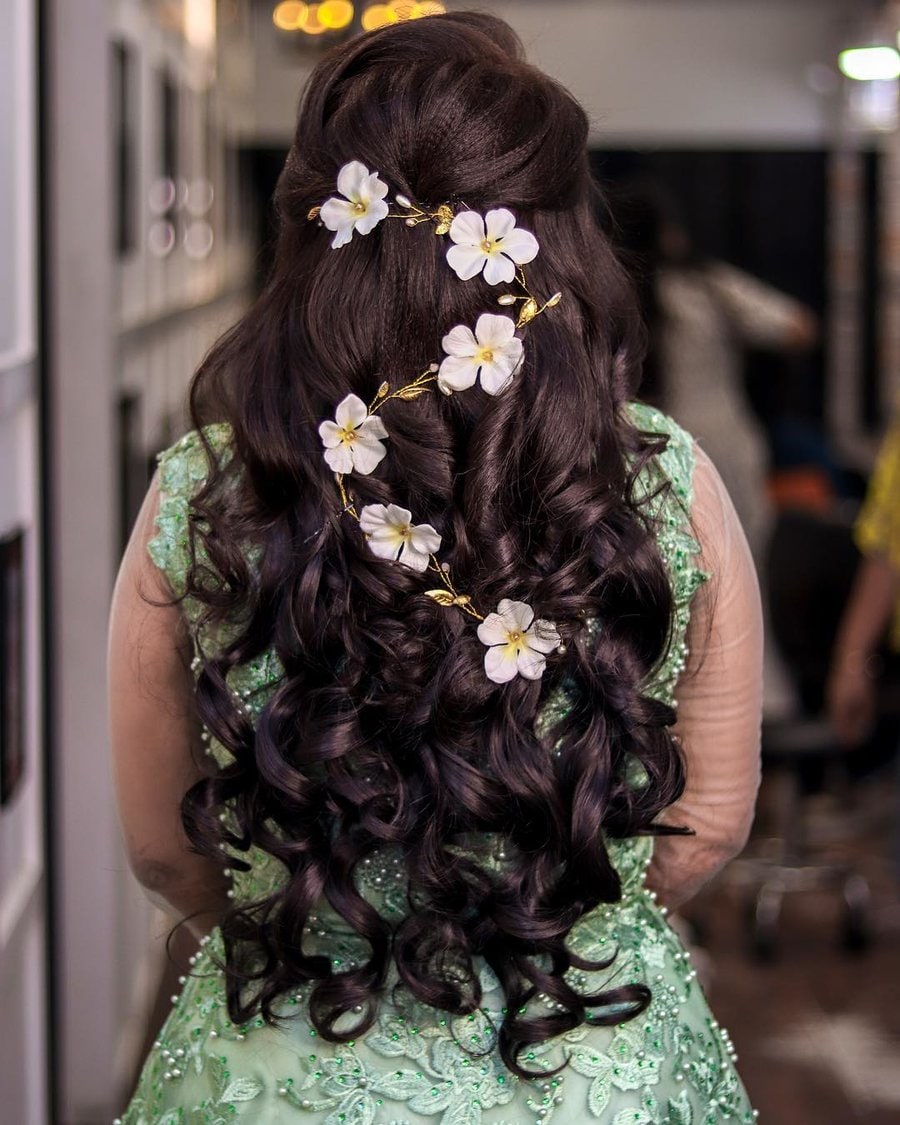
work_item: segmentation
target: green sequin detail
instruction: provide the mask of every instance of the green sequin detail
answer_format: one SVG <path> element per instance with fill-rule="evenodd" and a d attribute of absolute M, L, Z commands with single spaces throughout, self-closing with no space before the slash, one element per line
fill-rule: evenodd
<path fill-rule="evenodd" d="M 569 938 L 572 948 L 586 958 L 615 957 L 609 969 L 599 973 L 570 972 L 575 986 L 595 991 L 634 980 L 648 983 L 654 999 L 641 1017 L 613 1028 L 584 1027 L 527 1051 L 528 1067 L 540 1072 L 568 1064 L 557 1076 L 523 1081 L 506 1071 L 494 1046 L 505 999 L 491 971 L 482 965 L 483 1009 L 469 1017 L 454 1018 L 415 1003 L 402 990 L 388 991 L 373 1029 L 350 1044 L 331 1044 L 312 1034 L 305 1015 L 306 988 L 284 999 L 282 1027 L 234 1026 L 228 1018 L 223 979 L 216 966 L 223 953 L 218 930 L 206 941 L 145 1065 L 137 1091 L 124 1116 L 124 1125 L 225 1125 L 235 1118 L 275 1125 L 304 1122 L 339 1125 L 577 1125 L 591 1119 L 618 1125 L 716 1125 L 720 1122 L 751 1123 L 755 1118 L 735 1069 L 728 1036 L 713 1019 L 680 941 L 643 884 L 653 843 L 647 838 L 610 842 L 610 853 L 623 882 L 623 899 L 581 918 Z M 672 487 L 647 503 L 659 525 L 659 542 L 675 590 L 676 612 L 668 654 L 648 690 L 668 702 L 686 659 L 685 636 L 692 597 L 704 579 L 690 525 L 694 460 L 690 438 L 663 414 L 644 406 L 631 406 L 632 419 L 642 430 L 669 434 L 669 447 L 643 474 L 641 484 L 649 497 L 663 479 Z M 187 534 L 190 499 L 207 476 L 207 456 L 198 434 L 190 434 L 161 456 L 158 532 L 148 549 L 176 592 L 183 593 L 190 560 Z M 361 891 L 386 917 L 399 916 L 406 908 L 402 857 L 386 849 L 365 862 L 358 877 Z M 347 968 L 366 955 L 360 939 L 324 903 L 309 921 L 304 946 Z M 229 684 L 253 720 L 282 675 L 275 656 L 266 654 L 232 673 Z M 236 899 L 254 898 L 279 885 L 284 873 L 267 853 L 252 851 L 250 871 L 233 873 Z M 213 426 L 205 434 L 217 457 L 228 458 L 230 433 L 226 426 Z M 568 705 L 563 691 L 548 700 L 541 722 L 550 725 Z M 487 862 L 503 862 L 488 840 L 479 850 Z M 191 622 L 198 620 L 199 607 L 186 600 L 183 609 Z M 546 1011 L 551 1001 L 538 997 L 529 1008 Z M 210 741 L 209 752 L 222 761 L 226 751 Z"/>

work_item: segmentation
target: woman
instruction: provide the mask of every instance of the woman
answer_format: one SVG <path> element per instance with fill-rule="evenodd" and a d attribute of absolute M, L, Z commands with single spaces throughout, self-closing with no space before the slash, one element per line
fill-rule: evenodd
<path fill-rule="evenodd" d="M 714 470 L 673 422 L 629 402 L 639 375 L 641 336 L 632 296 L 608 245 L 593 224 L 585 113 L 563 89 L 524 62 L 511 29 L 488 15 L 455 14 L 394 26 L 359 38 L 325 56 L 311 78 L 276 199 L 281 227 L 273 275 L 259 301 L 201 365 L 191 395 L 196 430 L 163 456 L 122 567 L 113 610 L 110 670 L 115 771 L 126 840 L 137 877 L 204 942 L 149 1060 L 124 1121 L 411 1122 L 751 1121 L 753 1116 L 730 1055 L 656 895 L 673 905 L 688 896 L 745 842 L 757 783 L 760 642 L 757 593 L 745 543 Z M 697 668 L 679 679 L 692 644 Z"/>
<path fill-rule="evenodd" d="M 850 750 L 858 747 L 873 735 L 878 715 L 878 669 L 881 662 L 879 651 L 886 640 L 892 651 L 900 651 L 900 480 L 900 417 L 895 416 L 882 444 L 855 529 L 856 543 L 862 556 L 835 641 L 826 691 L 826 707 L 834 730 L 841 743 Z M 895 800 L 890 858 L 894 875 L 900 882 L 900 753 L 895 768 Z"/>
<path fill-rule="evenodd" d="M 668 412 L 681 425 L 687 428 L 709 456 L 724 480 L 758 563 L 763 558 L 772 521 L 767 489 L 769 461 L 768 440 L 743 386 L 742 348 L 753 347 L 788 352 L 804 351 L 813 346 L 819 333 L 815 316 L 802 303 L 730 264 L 705 258 L 697 252 L 664 193 L 651 182 L 637 181 L 622 187 L 620 205 L 616 210 L 619 237 L 636 278 L 644 314 L 651 331 L 651 346 L 644 371 L 641 395 Z"/>

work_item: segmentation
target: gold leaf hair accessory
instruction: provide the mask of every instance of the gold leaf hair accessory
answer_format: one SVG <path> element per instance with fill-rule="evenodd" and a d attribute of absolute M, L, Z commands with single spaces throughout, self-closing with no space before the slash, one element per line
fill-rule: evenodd
<path fill-rule="evenodd" d="M 454 218 L 454 212 L 449 203 L 444 203 L 432 211 L 422 209 L 413 204 L 405 195 L 399 194 L 395 197 L 396 204 L 407 212 L 405 216 L 390 216 L 404 218 L 405 225 L 409 227 L 416 227 L 422 223 L 432 221 L 435 225 L 435 234 L 439 236 L 445 235 L 450 231 Z"/>
<path fill-rule="evenodd" d="M 446 252 L 447 262 L 462 281 L 481 275 L 489 285 L 516 283 L 521 293 L 500 295 L 497 303 L 507 306 L 521 304 L 516 320 L 516 328 L 523 327 L 545 310 L 553 307 L 562 299 L 559 292 L 542 304 L 529 290 L 523 267 L 535 259 L 539 251 L 539 243 L 533 233 L 518 226 L 514 214 L 505 207 L 490 209 L 484 215 L 467 208 L 457 213 L 448 201 L 434 208 L 417 204 L 401 193 L 396 194 L 393 203 L 400 210 L 392 212 L 387 197 L 389 188 L 377 171 L 370 171 L 361 161 L 351 161 L 341 167 L 337 179 L 337 195 L 310 209 L 307 218 L 320 223 L 335 234 L 330 247 L 338 249 L 348 244 L 355 233 L 366 236 L 384 219 L 400 219 L 411 229 L 430 221 L 437 236 L 449 235 L 451 243 Z"/>
<path fill-rule="evenodd" d="M 506 683 L 518 676 L 535 681 L 543 675 L 548 653 L 566 651 L 555 623 L 537 617 L 529 604 L 502 598 L 495 612 L 483 615 L 454 583 L 448 564 L 437 559 L 443 538 L 430 523 L 415 524 L 410 510 L 392 503 L 357 506 L 345 480 L 350 474 L 371 475 L 386 455 L 389 435 L 379 411 L 389 401 L 410 401 L 436 389 L 447 395 L 472 388 L 477 381 L 489 396 L 502 393 L 523 367 L 524 343 L 515 333 L 562 299 L 558 292 L 541 306 L 527 286 L 523 267 L 539 254 L 539 243 L 532 233 L 517 226 L 514 214 L 505 208 L 490 209 L 484 217 L 468 209 L 456 214 L 448 202 L 433 210 L 415 204 L 402 194 L 395 197 L 400 213 L 390 211 L 387 184 L 357 160 L 341 167 L 337 184 L 340 195 L 309 211 L 309 220 L 317 219 L 336 235 L 330 244 L 335 250 L 350 242 L 354 234 L 367 235 L 381 220 L 398 218 L 411 228 L 431 221 L 437 235 L 451 237 L 446 259 L 461 281 L 482 275 L 489 285 L 516 283 L 521 292 L 500 295 L 500 306 L 520 306 L 517 317 L 482 312 L 473 328 L 457 324 L 442 338 L 443 361 L 431 364 L 415 378 L 393 391 L 387 381 L 381 383 L 368 407 L 356 394 L 348 394 L 336 407 L 334 417 L 319 424 L 325 460 L 335 475 L 342 512 L 356 520 L 372 554 L 420 574 L 434 573 L 441 584 L 423 593 L 440 606 L 457 609 L 479 622 L 478 635 L 485 648 L 484 674 L 495 683 Z"/>

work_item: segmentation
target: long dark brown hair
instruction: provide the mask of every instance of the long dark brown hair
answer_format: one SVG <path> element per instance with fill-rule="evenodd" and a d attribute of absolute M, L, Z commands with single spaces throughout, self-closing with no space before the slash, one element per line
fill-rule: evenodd
<path fill-rule="evenodd" d="M 682 765 L 668 728 L 674 714 L 644 691 L 666 651 L 674 608 L 667 574 L 635 482 L 664 439 L 637 431 L 625 410 L 639 374 L 643 335 L 631 292 L 607 242 L 594 225 L 585 113 L 565 90 L 523 60 L 520 44 L 506 23 L 482 14 L 452 14 L 393 26 L 358 38 L 324 56 L 310 80 L 275 201 L 280 225 L 274 267 L 266 288 L 245 317 L 216 345 L 196 375 L 191 400 L 195 425 L 223 419 L 233 427 L 233 454 L 217 464 L 193 504 L 189 595 L 203 606 L 203 637 L 230 636 L 218 649 L 207 643 L 196 693 L 200 719 L 233 760 L 183 799 L 184 822 L 193 846 L 209 857 L 255 845 L 279 859 L 287 872 L 283 884 L 259 902 L 237 902 L 222 920 L 230 1014 L 274 1020 L 280 997 L 311 981 L 310 1019 L 320 1034 L 337 1042 L 360 1036 L 373 1022 L 392 965 L 415 998 L 450 1013 L 469 1013 L 481 1003 L 477 958 L 493 968 L 507 997 L 499 1043 L 506 1065 L 521 1075 L 520 1051 L 583 1022 L 614 1023 L 643 1009 L 650 995 L 642 984 L 581 996 L 563 978 L 569 965 L 584 965 L 565 946 L 573 923 L 602 902 L 616 902 L 622 890 L 604 840 L 655 832 L 654 818 L 682 792 Z M 568 647 L 565 656 L 551 656 L 543 680 L 494 685 L 484 674 L 484 649 L 469 618 L 426 597 L 421 577 L 370 554 L 355 523 L 342 512 L 316 429 L 350 391 L 368 401 L 383 379 L 398 385 L 439 357 L 442 335 L 495 307 L 499 288 L 456 279 L 433 228 L 386 221 L 338 251 L 308 212 L 334 193 L 338 168 L 359 159 L 417 204 L 510 208 L 542 247 L 527 276 L 534 292 L 564 298 L 528 328 L 525 366 L 500 396 L 430 394 L 384 407 L 391 452 L 372 475 L 351 477 L 357 503 L 405 503 L 443 535 L 442 557 L 477 605 L 491 609 L 504 597 L 524 600 L 559 626 Z M 392 925 L 360 894 L 354 875 L 373 850 L 393 845 L 403 854 L 410 886 L 408 914 Z M 323 897 L 369 945 L 366 963 L 343 971 L 303 949 L 304 924 Z M 225 674 L 271 648 L 285 671 L 254 726 L 229 694 Z M 508 856 L 499 870 L 458 845 L 494 833 Z M 535 723 L 549 695 L 566 691 L 566 714 L 547 730 Z M 543 992 L 558 1006 L 539 1018 L 524 1014 L 529 998 Z M 628 785 L 625 766 L 635 759 L 644 766 L 646 785 Z M 217 817 L 229 805 L 232 829 Z M 616 1004 L 616 1015 L 589 1011 Z"/>

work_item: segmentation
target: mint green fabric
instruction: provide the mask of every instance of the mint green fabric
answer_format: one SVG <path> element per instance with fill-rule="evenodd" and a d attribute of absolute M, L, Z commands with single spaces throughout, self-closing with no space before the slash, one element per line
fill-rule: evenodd
<path fill-rule="evenodd" d="M 229 1022 L 219 961 L 224 953 L 218 929 L 207 938 L 143 1070 L 138 1088 L 122 1120 L 127 1125 L 223 1125 L 236 1119 L 284 1125 L 568 1125 L 596 1120 L 616 1125 L 711 1125 L 724 1121 L 750 1123 L 755 1117 L 735 1069 L 730 1039 L 711 1014 L 682 944 L 644 884 L 653 841 L 642 838 L 608 844 L 624 887 L 621 902 L 596 909 L 575 926 L 569 944 L 581 956 L 595 960 L 617 951 L 608 971 L 588 974 L 572 970 L 572 981 L 590 991 L 643 980 L 653 991 L 652 1005 L 638 1018 L 614 1028 L 581 1028 L 532 1050 L 525 1058 L 530 1069 L 549 1072 L 566 1062 L 559 1075 L 524 1081 L 506 1071 L 495 1048 L 495 1029 L 502 1020 L 504 998 L 490 970 L 482 965 L 483 1006 L 477 1014 L 455 1019 L 416 1003 L 401 989 L 387 990 L 374 1028 L 349 1045 L 325 1043 L 308 1024 L 305 986 L 283 1002 L 284 1025 L 274 1030 L 258 1020 L 241 1028 Z M 633 419 L 642 429 L 669 434 L 669 447 L 644 472 L 641 484 L 650 496 L 663 479 L 672 486 L 648 502 L 658 518 L 659 542 L 675 591 L 677 605 L 670 649 L 649 690 L 657 697 L 669 701 L 686 658 L 685 634 L 693 595 L 704 579 L 690 525 L 694 460 L 691 439 L 667 417 L 648 407 L 633 405 Z M 159 529 L 149 551 L 176 591 L 182 591 L 189 560 L 187 530 L 189 502 L 207 474 L 206 454 L 197 434 L 190 434 L 161 456 Z M 387 849 L 369 859 L 359 877 L 360 888 L 383 915 L 399 917 L 406 908 L 406 883 L 401 855 Z M 305 940 L 310 952 L 329 955 L 337 971 L 366 955 L 356 935 L 325 903 L 309 923 Z M 270 653 L 233 672 L 231 684 L 252 717 L 258 715 L 281 675 L 276 657 Z M 284 871 L 267 853 L 250 852 L 251 871 L 232 875 L 236 900 L 252 899 L 279 885 Z M 500 865 L 505 860 L 496 839 L 472 841 L 484 863 Z M 229 456 L 229 430 L 221 425 L 206 432 L 218 456 Z M 549 723 L 569 705 L 561 693 L 547 701 L 540 722 Z M 208 752 L 223 761 L 225 749 L 211 742 Z M 186 602 L 184 611 L 194 619 L 198 608 Z M 535 1011 L 551 1001 L 537 997 Z"/>

